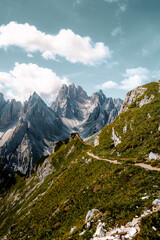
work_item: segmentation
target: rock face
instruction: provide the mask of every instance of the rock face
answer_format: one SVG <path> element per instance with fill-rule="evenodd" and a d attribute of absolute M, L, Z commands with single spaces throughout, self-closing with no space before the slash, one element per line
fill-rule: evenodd
<path fill-rule="evenodd" d="M 148 89 L 141 86 L 139 87 L 138 87 L 134 89 L 127 93 L 127 94 L 124 100 L 123 104 L 120 109 L 119 114 L 119 116 L 122 112 L 127 110 L 129 105 L 135 101 L 135 99 L 143 95 L 147 90 Z"/>
<path fill-rule="evenodd" d="M 54 111 L 46 105 L 40 97 L 35 93 L 29 98 L 29 100 L 25 102 L 17 124 L 12 133 L 6 141 L 0 148 L 0 155 L 4 158 L 5 164 L 9 165 L 15 171 L 19 171 L 24 174 L 29 174 L 35 161 L 41 157 L 48 154 L 52 153 L 53 146 L 54 142 L 68 137 L 69 133 L 68 129 Z"/>
<path fill-rule="evenodd" d="M 53 165 L 51 163 L 51 159 L 47 158 L 47 160 L 46 158 L 42 165 L 38 165 L 37 171 L 36 171 L 37 173 L 38 178 L 39 176 L 40 181 L 41 181 L 43 182 L 45 178 L 53 172 L 55 171 L 55 169 Z"/>
<path fill-rule="evenodd" d="M 6 128 L 7 127 L 11 124 L 18 120 L 20 113 L 22 109 L 22 105 L 21 103 L 14 100 L 14 99 L 10 101 L 5 101 L 2 93 L 0 93 L 0 129 Z"/>
<path fill-rule="evenodd" d="M 54 101 L 51 107 L 61 117 L 63 122 L 67 125 L 70 130 L 70 132 L 75 131 L 79 132 L 81 136 L 85 138 L 90 136 L 102 129 L 105 125 L 111 123 L 117 116 L 119 111 L 122 104 L 122 100 L 118 98 L 119 99 L 106 98 L 106 97 L 101 90 L 95 93 L 94 92 L 90 98 L 85 91 L 79 86 L 75 87 L 74 83 L 72 85 L 67 86 L 63 85 L 59 92 L 55 102 Z"/>
<path fill-rule="evenodd" d="M 76 88 L 74 84 L 68 86 L 68 87 L 64 84 L 60 90 L 57 97 L 55 103 L 54 101 L 51 107 L 59 116 L 70 119 L 76 119 L 80 121 L 84 118 L 83 113 L 84 113 L 83 108 L 85 109 L 85 105 L 89 99 L 89 98 L 84 90 L 79 86 Z"/>

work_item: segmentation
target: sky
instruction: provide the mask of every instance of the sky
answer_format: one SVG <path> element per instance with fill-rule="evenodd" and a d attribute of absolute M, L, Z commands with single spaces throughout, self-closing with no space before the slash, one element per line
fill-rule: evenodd
<path fill-rule="evenodd" d="M 48 0 L 0 0 L 0 90 L 4 95 L 6 99 L 14 99 L 24 101 L 35 91 L 50 105 L 55 98 L 62 84 L 72 84 L 79 85 L 90 95 L 101 88 L 107 97 L 120 98 L 124 99 L 127 92 L 136 87 L 160 79 L 160 0 Z"/>

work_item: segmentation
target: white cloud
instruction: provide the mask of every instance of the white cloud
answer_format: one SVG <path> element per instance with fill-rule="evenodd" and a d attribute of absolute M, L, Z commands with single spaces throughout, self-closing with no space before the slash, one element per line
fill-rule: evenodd
<path fill-rule="evenodd" d="M 7 25 L 0 26 L 0 47 L 6 48 L 13 45 L 23 48 L 28 52 L 32 53 L 36 51 L 40 51 L 43 57 L 47 59 L 54 59 L 58 55 L 73 63 L 80 62 L 84 64 L 88 64 L 92 65 L 103 60 L 103 59 L 111 57 L 111 52 L 108 46 L 106 46 L 101 42 L 93 43 L 90 37 L 86 36 L 87 37 L 81 37 L 80 35 L 76 34 L 70 29 L 61 29 L 57 35 L 51 35 L 40 31 L 34 26 L 29 25 L 28 23 L 24 24 L 19 24 L 15 22 L 11 22 Z"/>
<path fill-rule="evenodd" d="M 147 68 L 140 67 L 136 68 L 126 69 L 125 74 L 121 75 L 125 78 L 118 84 L 113 81 L 107 81 L 100 85 L 95 86 L 96 89 L 104 89 L 102 90 L 109 89 L 117 89 L 129 91 L 137 87 L 148 83 L 152 81 L 155 81 L 160 80 L 160 71 L 149 71 Z"/>
<path fill-rule="evenodd" d="M 118 34 L 122 33 L 121 27 L 119 26 L 120 27 L 116 27 L 116 28 L 112 30 L 111 35 L 114 36 L 118 35 Z"/>
<path fill-rule="evenodd" d="M 126 90 L 131 90 L 137 87 L 138 86 L 142 85 L 146 83 L 151 80 L 151 75 L 148 69 L 140 67 L 137 68 L 127 69 L 126 68 L 126 72 L 123 76 L 125 77 L 125 79 L 121 81 L 121 83 L 120 88 Z"/>
<path fill-rule="evenodd" d="M 117 88 L 118 84 L 116 82 L 110 81 L 105 81 L 107 82 L 102 83 L 104 84 L 98 85 L 94 88 L 99 89 L 103 89 L 101 90 L 110 89 Z"/>
<path fill-rule="evenodd" d="M 9 98 L 10 99 L 14 98 L 17 100 L 23 101 L 27 99 L 35 90 L 49 105 L 54 99 L 63 83 L 68 84 L 68 80 L 65 78 L 62 79 L 55 74 L 51 69 L 39 67 L 38 65 L 30 63 L 29 64 L 21 63 L 23 64 L 16 63 L 13 69 L 8 73 L 4 72 L 0 72 L 0 88 L 3 87 L 2 92 L 4 92 L 5 96 Z"/>

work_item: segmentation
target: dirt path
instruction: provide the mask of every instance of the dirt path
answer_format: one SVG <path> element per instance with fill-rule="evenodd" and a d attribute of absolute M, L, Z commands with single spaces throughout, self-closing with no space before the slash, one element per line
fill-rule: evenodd
<path fill-rule="evenodd" d="M 153 167 L 150 165 L 142 163 L 137 163 L 133 165 L 139 166 L 146 169 L 147 170 L 151 170 L 151 171 L 155 170 L 156 171 L 160 171 L 160 168 Z"/>
<path fill-rule="evenodd" d="M 160 171 L 160 168 L 153 167 L 150 165 L 149 165 L 142 163 L 136 163 L 132 165 L 137 166 L 138 166 L 143 168 L 147 170 L 156 171 Z M 88 155 L 98 160 L 101 160 L 109 162 L 115 164 L 122 164 L 116 160 L 113 161 L 108 159 L 104 159 L 97 156 L 90 152 L 87 152 Z"/>
<path fill-rule="evenodd" d="M 160 171 L 160 168 L 153 167 L 150 165 L 142 163 L 136 163 L 133 165 L 141 167 L 147 170 L 156 171 Z M 114 164 L 122 164 L 116 160 L 112 160 L 101 158 L 88 151 L 86 153 L 91 157 L 96 158 L 94 159 L 106 161 Z M 78 139 L 85 145 L 92 146 L 89 144 L 84 142 L 81 138 L 77 132 L 76 134 L 75 134 Z M 160 91 L 160 82 L 158 82 L 159 86 L 159 93 Z"/>
<path fill-rule="evenodd" d="M 115 164 L 122 164 L 116 160 L 112 161 L 114 160 L 104 159 L 94 155 L 93 153 L 89 152 L 87 152 L 88 155 L 98 160 L 101 160 L 109 162 Z"/>

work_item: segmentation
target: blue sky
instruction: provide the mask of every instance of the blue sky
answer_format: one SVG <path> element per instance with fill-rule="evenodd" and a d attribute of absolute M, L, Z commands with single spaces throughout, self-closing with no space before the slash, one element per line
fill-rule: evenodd
<path fill-rule="evenodd" d="M 24 101 L 34 90 L 49 104 L 53 101 L 59 89 L 63 83 L 69 84 L 73 82 L 83 87 L 89 95 L 101 88 L 108 97 L 119 97 L 124 98 L 126 93 L 136 86 L 160 79 L 160 5 L 160 0 L 51 0 L 0 0 L 0 91 L 4 93 L 5 98 L 14 98 Z"/>

